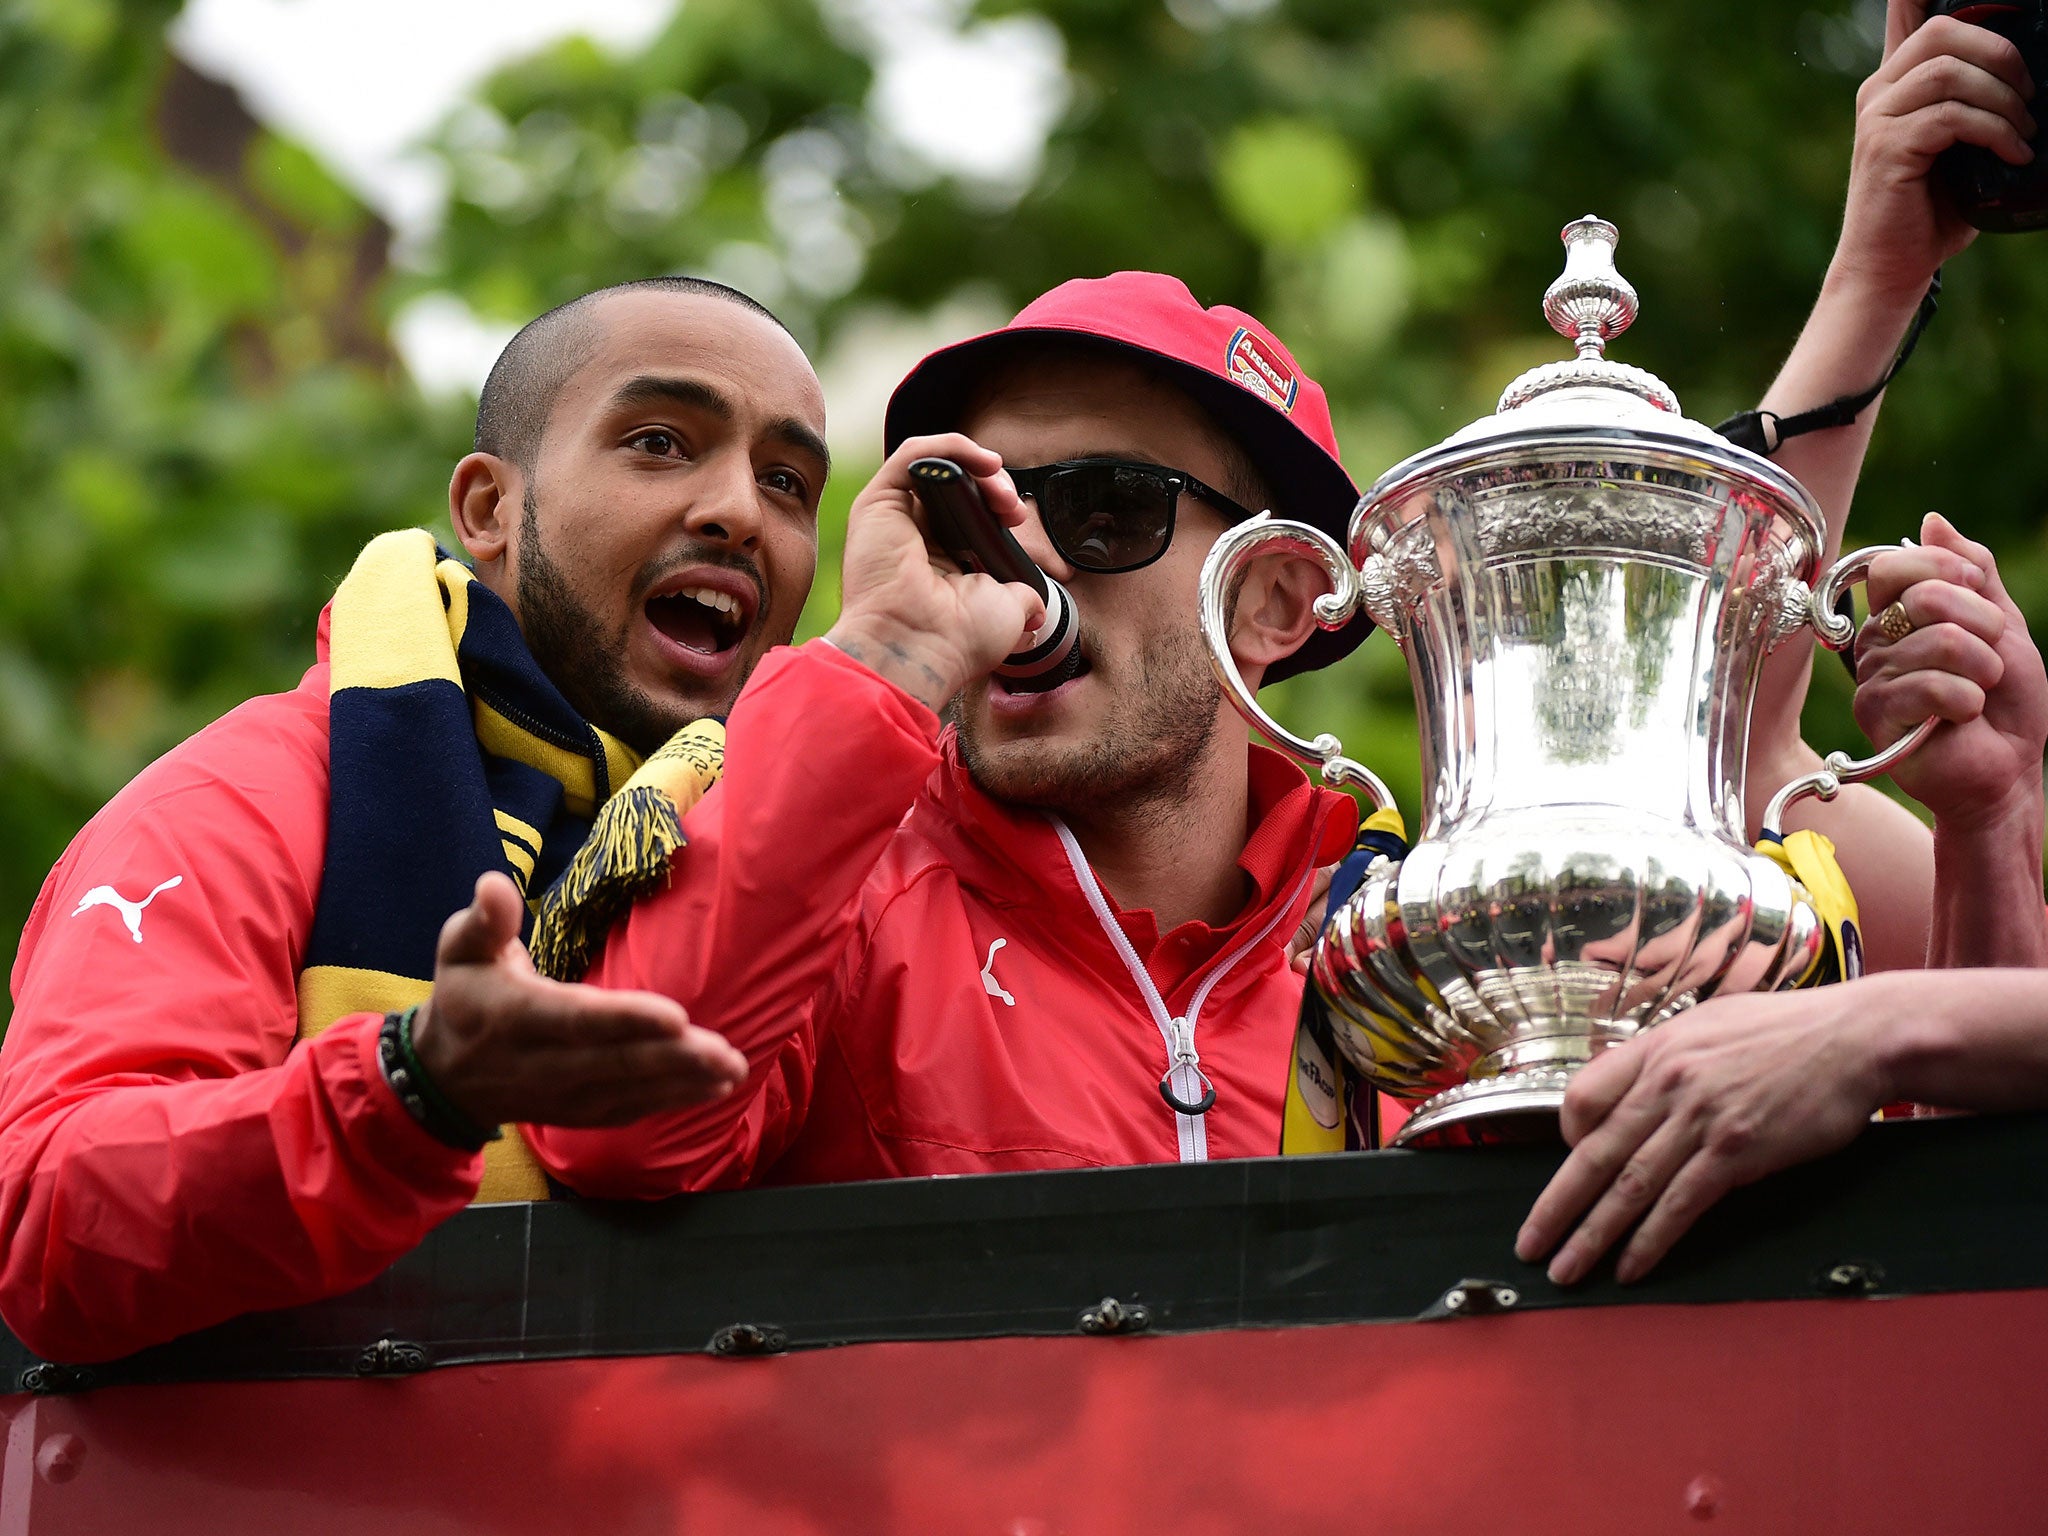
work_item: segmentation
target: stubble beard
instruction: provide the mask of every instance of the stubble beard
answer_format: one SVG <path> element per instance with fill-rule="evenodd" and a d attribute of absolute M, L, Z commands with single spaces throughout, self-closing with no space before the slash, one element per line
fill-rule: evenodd
<path fill-rule="evenodd" d="M 521 547 L 515 586 L 520 627 L 528 648 L 539 667 L 583 720 L 612 734 L 644 757 L 653 754 L 684 726 L 701 717 L 700 712 L 666 707 L 630 681 L 627 669 L 628 627 L 609 633 L 600 619 L 579 601 L 561 568 L 550 558 L 542 542 L 535 496 L 530 483 L 523 498 Z"/>
<path fill-rule="evenodd" d="M 1221 690 L 1209 666 L 1204 642 L 1192 632 L 1176 632 L 1154 642 L 1139 658 L 1128 681 L 1114 687 L 1119 703 L 1094 739 L 1073 745 L 1022 738 L 1001 742 L 984 741 L 972 712 L 963 710 L 958 730 L 963 760 L 976 786 L 998 800 L 1086 819 L 1138 819 L 1171 814 L 1187 802 L 1204 757 L 1216 737 Z"/>

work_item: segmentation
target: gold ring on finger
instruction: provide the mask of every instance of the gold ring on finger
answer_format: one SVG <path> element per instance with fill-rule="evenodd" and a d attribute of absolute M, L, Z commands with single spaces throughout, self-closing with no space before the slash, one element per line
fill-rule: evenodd
<path fill-rule="evenodd" d="M 1883 608 L 1878 616 L 1878 627 L 1888 641 L 1896 643 L 1912 633 L 1916 626 L 1901 602 L 1895 601 Z"/>

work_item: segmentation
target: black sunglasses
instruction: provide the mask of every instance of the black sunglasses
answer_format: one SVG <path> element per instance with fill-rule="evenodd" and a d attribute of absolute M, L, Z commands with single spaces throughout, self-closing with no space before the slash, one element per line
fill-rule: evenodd
<path fill-rule="evenodd" d="M 1097 573 L 1123 573 L 1141 568 L 1162 557 L 1171 542 L 1179 498 L 1184 490 L 1207 502 L 1235 523 L 1257 515 L 1189 474 L 1155 464 L 1109 459 L 1085 459 L 1007 470 L 1020 496 L 1035 500 L 1040 522 L 1053 546 L 1076 569 Z"/>

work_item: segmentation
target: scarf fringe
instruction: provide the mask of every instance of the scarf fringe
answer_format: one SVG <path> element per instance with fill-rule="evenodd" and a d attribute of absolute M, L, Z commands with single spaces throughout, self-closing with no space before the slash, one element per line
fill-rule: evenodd
<path fill-rule="evenodd" d="M 601 952 L 606 934 L 632 905 L 666 884 L 673 854 L 686 844 L 680 818 L 716 782 L 723 764 L 723 724 L 707 718 L 684 728 L 655 754 L 597 812 L 591 832 L 562 875 L 541 899 L 528 949 L 539 973 L 560 981 L 580 981 Z"/>
<path fill-rule="evenodd" d="M 544 975 L 563 981 L 580 981 L 594 961 L 609 928 L 636 901 L 667 881 L 668 860 L 684 841 L 674 800 L 656 788 L 643 785 L 624 788 L 600 809 L 588 840 L 572 859 L 560 880 L 543 897 L 530 948 L 535 967 Z"/>

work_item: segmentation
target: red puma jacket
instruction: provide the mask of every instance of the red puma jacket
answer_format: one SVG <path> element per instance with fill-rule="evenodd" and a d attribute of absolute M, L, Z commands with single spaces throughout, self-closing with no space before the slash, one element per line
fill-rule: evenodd
<path fill-rule="evenodd" d="M 374 1051 L 381 1015 L 353 1015 L 297 1046 L 296 982 L 320 884 L 328 817 L 328 685 L 324 658 L 293 692 L 251 700 L 160 759 L 117 795 L 79 834 L 42 887 L 11 975 L 15 1010 L 0 1051 L 0 1314 L 29 1349 L 64 1362 L 105 1360 L 250 1310 L 303 1303 L 365 1284 L 475 1195 L 483 1161 L 434 1141 L 412 1120 L 381 1078 Z"/>
<path fill-rule="evenodd" d="M 1278 945 L 1300 917 L 1299 874 L 1347 843 L 1348 807 L 1259 753 L 1245 866 L 1259 894 L 1234 924 L 1157 935 L 1148 913 L 1111 914 L 1174 1008 L 1194 1014 L 1195 1044 L 1220 1096 L 1199 1133 L 1184 1127 L 1155 1092 L 1167 1050 L 1106 930 L 1096 923 L 1052 825 L 996 807 L 938 764 L 932 715 L 828 646 L 771 657 L 733 715 L 729 773 L 749 814 L 728 825 L 717 789 L 693 812 L 675 886 L 614 937 L 605 976 L 660 946 L 650 970 L 749 1048 L 755 1079 L 716 1112 L 603 1134 L 526 1129 L 548 1160 L 596 1193 L 658 1194 L 767 1173 L 791 1179 L 1252 1154 L 1273 1150 L 1294 996 Z M 375 1063 L 376 1014 L 353 1015 L 296 1044 L 296 983 L 319 889 L 328 815 L 327 675 L 322 663 L 291 693 L 254 699 L 173 751 L 132 782 L 82 831 L 48 878 L 28 923 L 11 981 L 16 1010 L 0 1052 L 0 1315 L 31 1350 L 62 1361 L 105 1360 L 251 1310 L 299 1304 L 363 1285 L 474 1197 L 483 1162 L 429 1138 L 390 1094 Z M 874 1021 L 898 1026 L 883 1034 L 836 1024 L 873 981 Z M 857 1072 L 896 1092 L 865 1116 Z M 902 898 L 871 914 L 867 898 L 889 877 Z"/>
<path fill-rule="evenodd" d="M 650 1197 L 712 1187 L 1111 1165 L 1276 1153 L 1301 981 L 1288 967 L 1284 945 L 1304 916 L 1312 871 L 1348 850 L 1356 822 L 1349 799 L 1317 788 L 1279 755 L 1251 747 L 1251 808 L 1241 863 L 1252 895 L 1223 927 L 1193 921 L 1161 934 L 1150 911 L 1117 909 L 1055 818 L 997 803 L 974 788 L 932 712 L 822 641 L 765 660 L 730 719 L 724 781 L 689 814 L 671 885 L 612 932 L 592 981 L 667 992 L 746 1052 L 753 1072 L 738 1093 L 716 1103 L 602 1132 L 533 1127 L 528 1137 L 550 1171 L 587 1195 Z M 1158 1090 L 1182 1027 L 1217 1098 L 1201 1117 L 1174 1112 Z M 1179 1067 L 1174 1088 L 1184 1103 L 1200 1098 L 1195 1067 Z"/>

